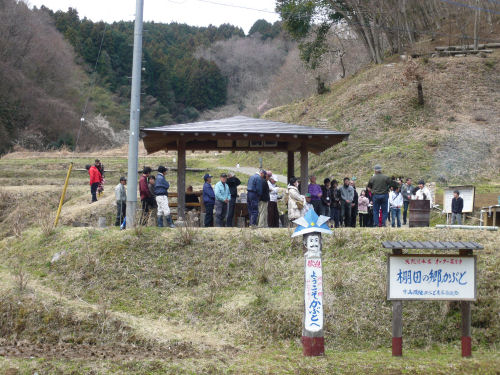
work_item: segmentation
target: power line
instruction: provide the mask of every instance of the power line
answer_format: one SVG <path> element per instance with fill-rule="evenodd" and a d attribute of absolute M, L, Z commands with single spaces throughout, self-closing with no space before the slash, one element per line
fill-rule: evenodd
<path fill-rule="evenodd" d="M 262 12 L 270 14 L 274 14 L 279 15 L 277 12 L 264 9 L 258 9 L 250 7 L 243 6 L 218 2 L 217 1 L 207 0 L 194 0 L 197 1 L 217 5 L 229 7 L 255 11 L 260 12 Z"/>
<path fill-rule="evenodd" d="M 101 53 L 106 30 L 108 25 L 106 22 L 105 26 L 103 31 L 99 48 L 96 61 L 91 75 L 93 78 L 89 87 L 86 101 L 80 119 L 80 125 L 75 144 L 75 150 L 76 150 L 80 137 L 83 124 L 87 110 L 91 95 L 92 89 L 94 88 L 96 81 L 96 71 L 99 60 Z"/>

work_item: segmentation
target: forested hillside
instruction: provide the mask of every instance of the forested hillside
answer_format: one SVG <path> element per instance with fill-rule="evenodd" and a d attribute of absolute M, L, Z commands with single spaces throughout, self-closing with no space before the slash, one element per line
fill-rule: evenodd
<path fill-rule="evenodd" d="M 154 112 L 149 118 L 148 126 L 162 125 L 174 122 L 180 122 L 198 118 L 198 112 L 225 104 L 227 97 L 227 84 L 226 79 L 214 63 L 194 56 L 195 49 L 201 46 L 207 46 L 217 41 L 228 39 L 234 36 L 244 36 L 242 29 L 231 25 L 196 27 L 176 23 L 164 24 L 148 22 L 144 23 L 142 91 L 145 95 L 144 104 L 145 110 Z M 120 97 L 128 100 L 130 93 L 130 78 L 132 69 L 133 36 L 134 22 L 120 22 L 109 24 L 79 18 L 77 10 L 69 8 L 67 12 L 54 12 L 42 6 L 42 10 L 53 18 L 57 28 L 71 44 L 84 64 L 91 67 L 95 64 L 102 41 L 102 49 L 97 66 L 99 84 L 108 88 Z"/>

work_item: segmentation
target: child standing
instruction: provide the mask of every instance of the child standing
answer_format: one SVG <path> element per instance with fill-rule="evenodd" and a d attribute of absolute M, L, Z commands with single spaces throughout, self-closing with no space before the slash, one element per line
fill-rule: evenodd
<path fill-rule="evenodd" d="M 391 226 L 395 228 L 395 223 L 397 218 L 397 228 L 401 227 L 401 208 L 403 204 L 403 197 L 398 186 L 394 188 L 394 190 L 390 192 L 389 197 L 389 204 L 391 212 Z"/>
<path fill-rule="evenodd" d="M 362 190 L 358 199 L 358 205 L 359 219 L 360 227 L 367 227 L 368 225 L 368 208 L 369 200 L 366 196 L 366 191 Z"/>

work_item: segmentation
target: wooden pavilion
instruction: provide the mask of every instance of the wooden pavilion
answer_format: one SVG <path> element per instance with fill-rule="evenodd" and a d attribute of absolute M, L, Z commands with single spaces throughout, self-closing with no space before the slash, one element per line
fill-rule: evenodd
<path fill-rule="evenodd" d="M 242 151 L 265 152 L 286 152 L 288 156 L 287 162 L 288 180 L 294 175 L 294 152 L 300 152 L 301 176 L 307 178 L 308 174 L 308 152 L 319 154 L 329 148 L 349 138 L 349 133 L 340 132 L 261 119 L 239 116 L 224 119 L 141 129 L 141 136 L 148 153 L 153 153 L 161 150 L 178 152 L 177 180 L 178 192 L 185 192 L 186 151 Z M 185 200 L 184 194 L 178 194 L 178 210 L 180 218 L 184 216 Z M 301 186 L 302 193 L 307 192 L 307 180 Z"/>

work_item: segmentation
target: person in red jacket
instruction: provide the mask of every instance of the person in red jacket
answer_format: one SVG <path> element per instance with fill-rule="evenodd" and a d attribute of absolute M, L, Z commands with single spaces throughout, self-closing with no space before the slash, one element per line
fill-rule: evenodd
<path fill-rule="evenodd" d="M 93 166 L 87 165 L 86 168 L 89 174 L 90 180 L 92 203 L 97 201 L 97 191 L 98 187 L 102 182 L 102 176 L 97 167 L 94 164 Z"/>
<path fill-rule="evenodd" d="M 149 211 L 154 205 L 152 201 L 153 200 L 151 192 L 148 186 L 148 181 L 150 174 L 153 170 L 149 167 L 144 167 L 142 175 L 139 181 L 139 189 L 142 206 L 141 221 L 141 225 L 146 225 L 148 221 L 149 217 Z"/>

